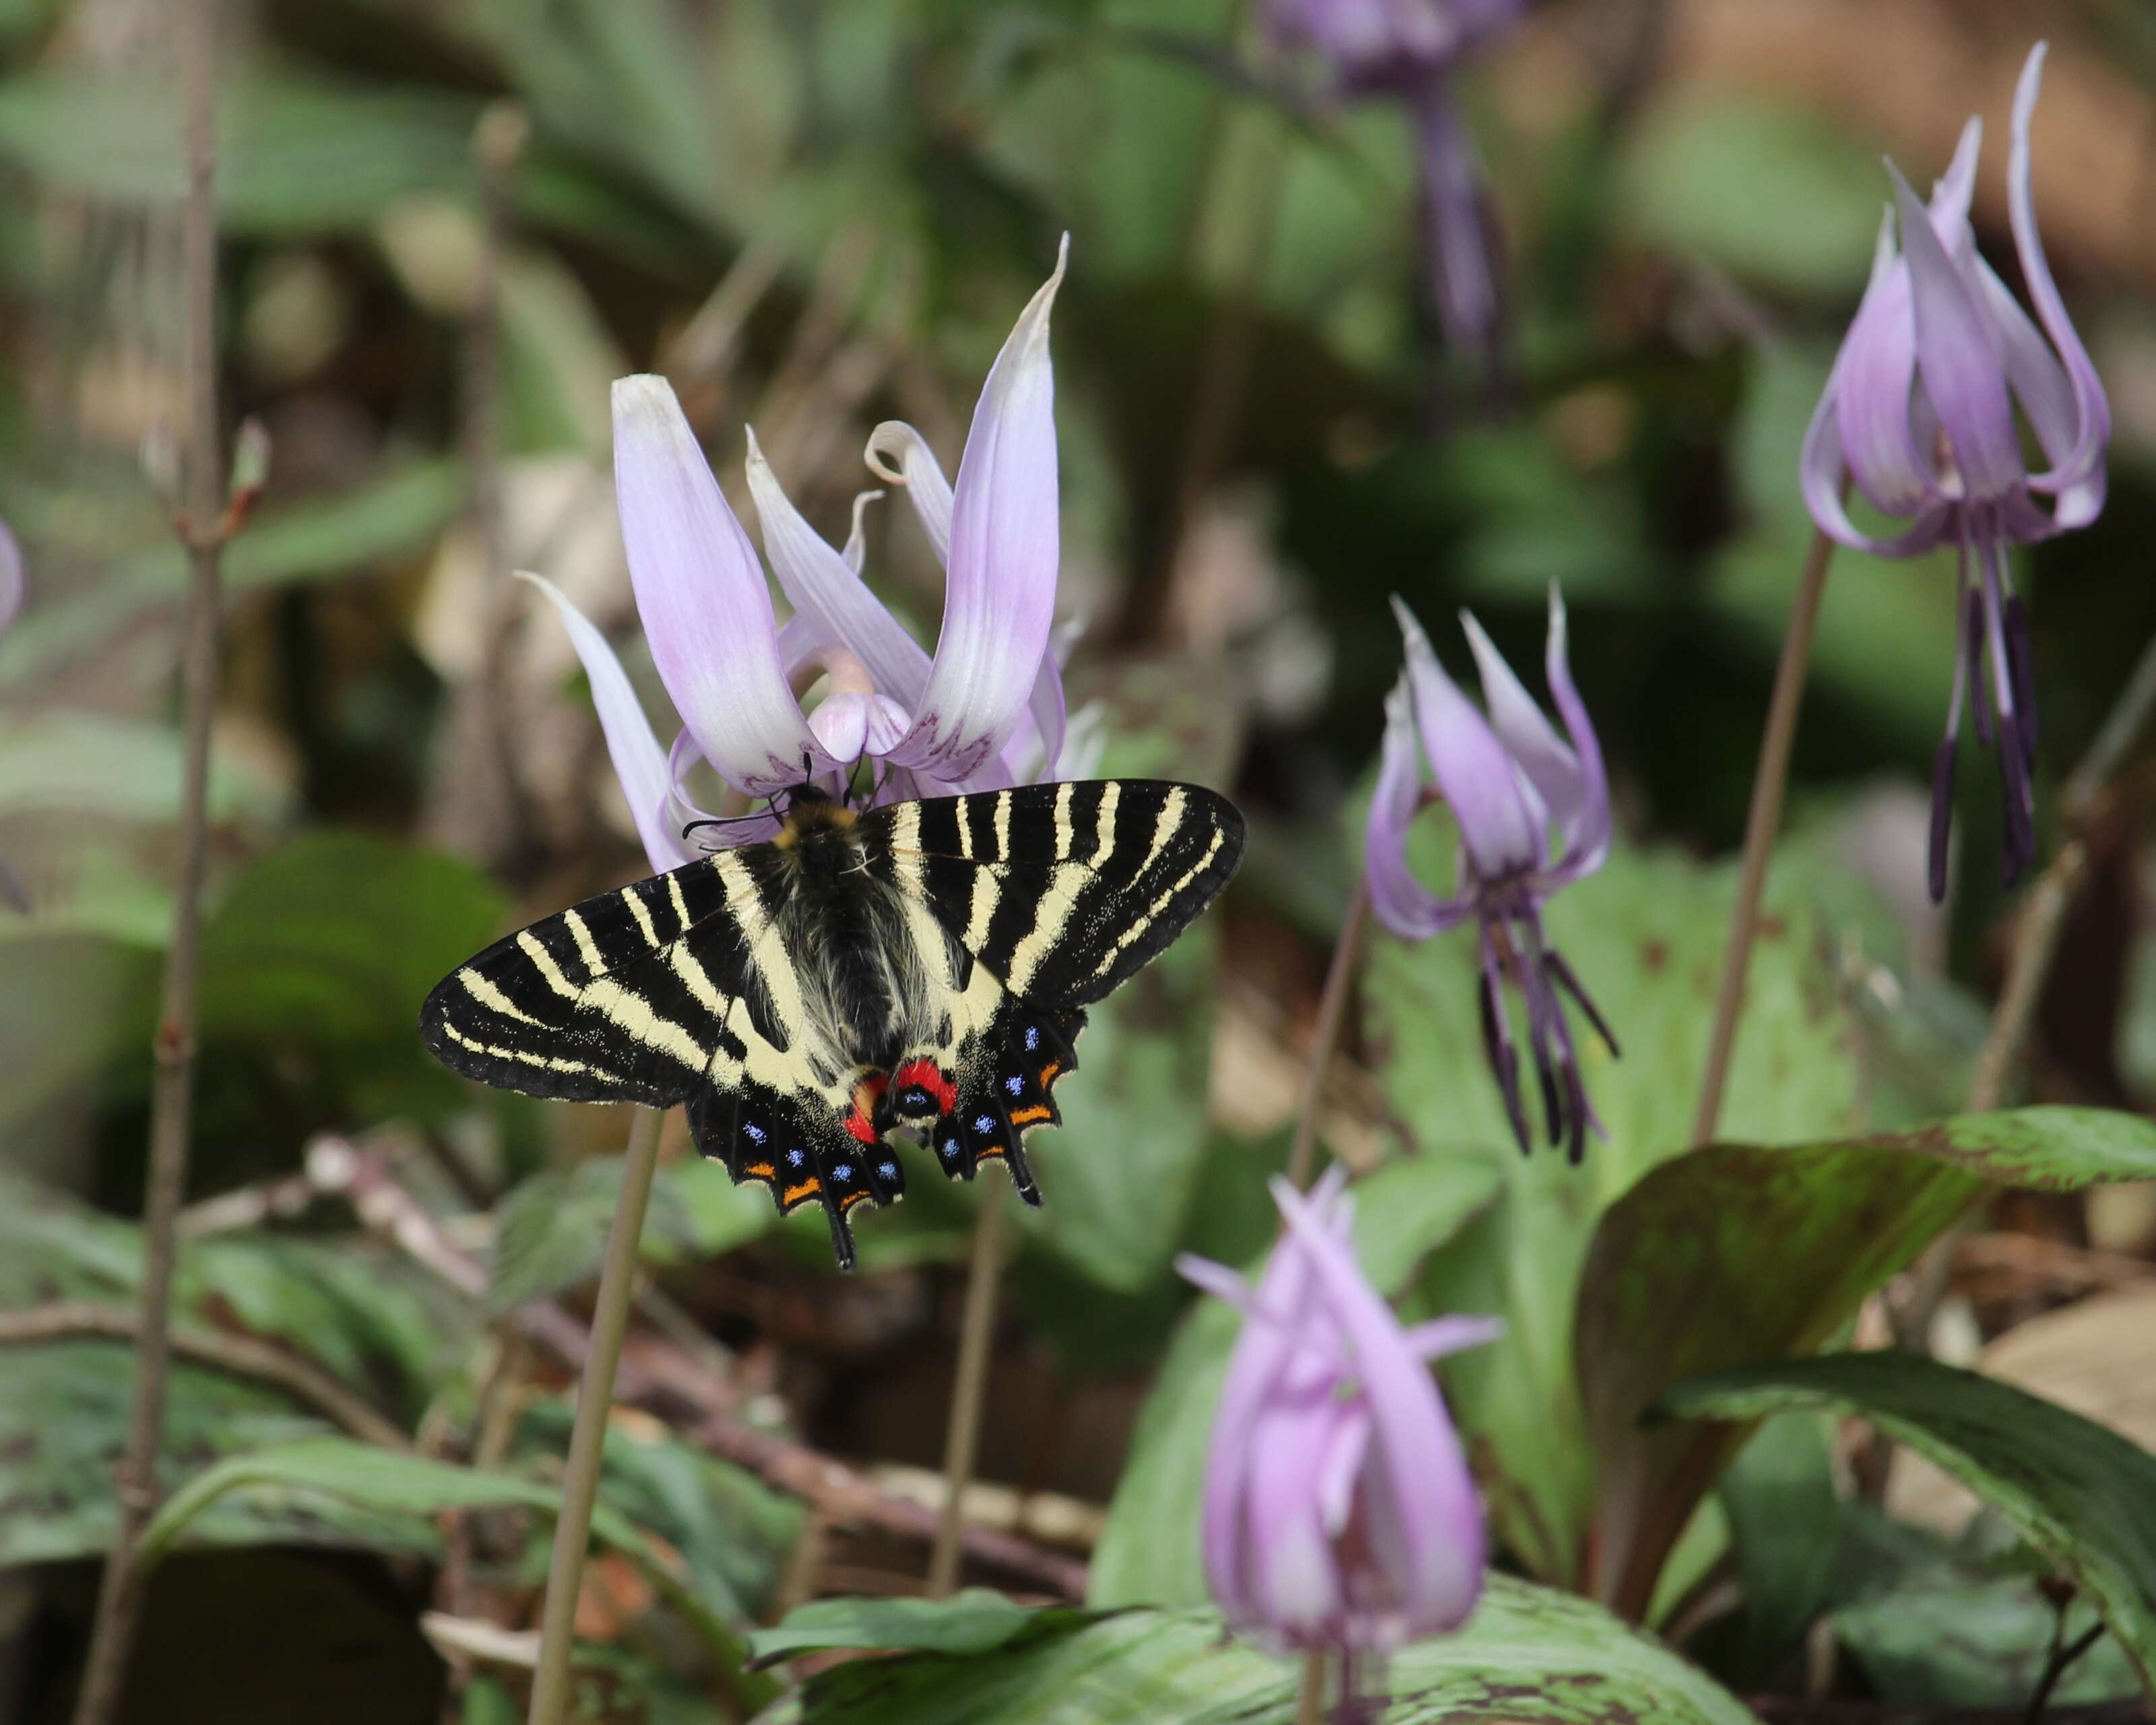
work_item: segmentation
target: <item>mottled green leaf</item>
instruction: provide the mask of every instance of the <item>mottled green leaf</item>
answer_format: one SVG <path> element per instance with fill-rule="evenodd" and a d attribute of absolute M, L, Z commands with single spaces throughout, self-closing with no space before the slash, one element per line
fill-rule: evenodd
<path fill-rule="evenodd" d="M 1861 1415 L 1958 1479 L 2049 1556 L 2095 1604 L 2133 1661 L 2145 1690 L 2156 1694 L 2156 1458 L 2109 1429 L 2008 1384 L 1918 1356 L 1877 1353 L 1842 1354 L 1713 1373 L 1690 1378 L 1661 1399 L 1656 1414 L 1679 1420 L 1743 1421 L 1794 1408 L 1828 1408 Z"/>
<path fill-rule="evenodd" d="M 1433 1260 L 1417 1287 L 1418 1303 L 1435 1311 L 1502 1311 L 1508 1324 L 1504 1343 L 1448 1363 L 1445 1378 L 1502 1542 L 1537 1574 L 1575 1579 L 1594 1501 L 1594 1466 L 1573 1371 L 1573 1329 L 1581 1266 L 1599 1214 L 1649 1170 L 1686 1147 L 1703 1064 L 1735 871 L 1620 845 L 1600 872 L 1552 899 L 1545 914 L 1550 943 L 1566 957 L 1623 1041 L 1615 1060 L 1580 1025 L 1585 1079 L 1608 1137 L 1591 1142 L 1579 1168 L 1543 1146 L 1522 1157 L 1481 1050 L 1476 942 L 1471 930 L 1414 944 L 1374 933 L 1363 994 L 1376 1068 L 1394 1117 L 1423 1154 L 1481 1160 L 1502 1183 L 1500 1200 Z M 1733 1134 L 1765 1140 L 1800 1139 L 1849 1129 L 1859 1105 L 1851 1022 L 1837 993 L 1830 942 L 1801 859 L 1791 856 L 1771 876 L 1762 937 L 1750 963 L 1745 1021 L 1729 1081 L 1724 1126 Z M 1427 880 L 1450 880 L 1450 828 L 1436 809 L 1417 824 L 1414 856 Z"/>
<path fill-rule="evenodd" d="M 749 1638 L 755 1663 L 767 1666 L 799 1651 L 835 1648 L 912 1651 L 974 1655 L 1003 1646 L 1039 1615 L 993 1589 L 970 1588 L 939 1600 L 851 1596 L 818 1600 L 793 1609 L 774 1628 L 753 1631 Z"/>
<path fill-rule="evenodd" d="M 1096 1605 L 1193 1605 L 1206 1599 L 1199 1548 L 1198 1510 L 1218 1394 L 1242 1319 L 1234 1309 L 1217 1300 L 1200 1299 L 1183 1318 L 1140 1413 L 1131 1447 L 1090 1571 L 1089 1599 Z M 1497 1177 L 1486 1163 L 1471 1159 L 1415 1156 L 1389 1164 L 1355 1186 L 1357 1246 L 1361 1262 L 1375 1285 L 1391 1291 L 1407 1281 L 1424 1257 L 1436 1250 L 1491 1200 Z M 1262 1259 L 1249 1273 L 1261 1273 Z"/>
<path fill-rule="evenodd" d="M 1673 1384 L 1704 1370 L 1818 1349 L 1850 1319 L 1861 1300 L 1901 1266 L 1971 1200 L 1985 1177 L 2009 1185 L 2063 1190 L 2156 1174 L 2156 1124 L 2098 1109 L 2035 1108 L 1954 1118 L 1913 1132 L 1779 1149 L 1723 1144 L 1690 1153 L 1653 1172 L 1608 1212 L 1597 1232 L 1579 1288 L 1576 1361 L 1600 1484 L 1596 1594 L 1637 1609 L 1650 1594 L 1664 1554 L 1743 1436 L 1735 1428 L 1708 1425 L 1645 1433 L 1638 1429 L 1639 1414 Z"/>
<path fill-rule="evenodd" d="M 844 1664 L 820 1674 L 769 1717 L 768 1725 L 889 1725 L 931 1719 L 945 1725 L 1288 1725 L 1295 1718 L 1301 1662 L 1256 1652 L 1229 1635 L 1213 1612 L 1133 1609 L 1101 1615 L 1051 1608 L 993 1651 L 969 1656 L 924 1652 Z M 1480 1609 L 1463 1632 L 1415 1643 L 1392 1656 L 1382 1678 L 1387 1725 L 1470 1725 L 1501 1719 L 1511 1725 L 1608 1725 L 1610 1721 L 1653 1720 L 1656 1725 L 1753 1725 L 1745 1707 L 1673 1653 L 1578 1598 L 1494 1575 Z"/>

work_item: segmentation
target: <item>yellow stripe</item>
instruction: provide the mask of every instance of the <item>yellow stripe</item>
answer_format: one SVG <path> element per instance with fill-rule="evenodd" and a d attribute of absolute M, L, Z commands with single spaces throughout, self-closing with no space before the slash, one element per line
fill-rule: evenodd
<path fill-rule="evenodd" d="M 1113 853 L 1115 820 L 1121 794 L 1119 783 L 1111 780 L 1107 783 L 1096 814 L 1095 851 L 1090 865 L 1096 870 L 1103 865 Z"/>
<path fill-rule="evenodd" d="M 458 972 L 459 979 L 472 998 L 496 1014 L 516 1021 L 544 1028 L 544 1022 L 521 1009 L 490 979 L 470 967 L 465 967 Z"/>
<path fill-rule="evenodd" d="M 569 982 L 551 955 L 529 929 L 520 932 L 516 937 L 518 946 L 555 992 L 572 1003 L 582 1004 L 585 991 Z"/>
<path fill-rule="evenodd" d="M 1075 837 L 1069 818 L 1074 795 L 1074 781 L 1065 780 L 1059 785 L 1054 807 L 1054 821 L 1055 840 L 1055 860 L 1059 863 L 1066 862 L 1070 855 Z"/>
<path fill-rule="evenodd" d="M 1199 861 L 1155 900 L 1146 916 L 1132 924 L 1108 952 L 1092 976 L 1095 981 L 1105 976 L 1124 950 L 1142 935 L 1163 910 L 1210 865 L 1224 843 L 1224 833 L 1216 827 L 1208 848 Z"/>
<path fill-rule="evenodd" d="M 648 944 L 655 948 L 660 944 L 652 920 L 637 893 L 632 890 L 624 889 L 619 895 L 631 912 Z"/>

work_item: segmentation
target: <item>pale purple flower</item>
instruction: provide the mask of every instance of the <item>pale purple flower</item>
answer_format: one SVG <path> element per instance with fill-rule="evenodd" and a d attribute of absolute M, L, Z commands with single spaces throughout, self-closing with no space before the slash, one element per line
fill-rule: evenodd
<path fill-rule="evenodd" d="M 1307 49 L 1327 68 L 1333 89 L 1342 95 L 1393 99 L 1406 107 L 1414 127 L 1419 188 L 1418 224 L 1424 244 L 1425 281 L 1440 328 L 1449 345 L 1480 352 L 1493 368 L 1496 363 L 1504 311 L 1494 226 L 1476 146 L 1460 121 L 1450 79 L 1456 66 L 1519 22 L 1525 0 L 1271 0 L 1265 18 L 1276 43 Z"/>
<path fill-rule="evenodd" d="M 610 752 L 653 868 L 664 871 L 692 860 L 704 840 L 729 845 L 768 835 L 768 815 L 706 829 L 694 849 L 681 832 L 685 817 L 703 819 L 682 793 L 683 778 L 701 757 L 736 790 L 761 799 L 812 779 L 837 795 L 864 771 L 867 802 L 998 788 L 1056 773 L 1067 729 L 1060 665 L 1050 642 L 1060 538 L 1049 317 L 1067 256 L 1067 239 L 1053 275 L 1025 309 L 985 381 L 953 488 L 916 431 L 900 424 L 878 426 L 869 446 L 871 465 L 897 450 L 904 464 L 890 476 L 905 485 L 947 572 L 945 614 L 932 657 L 863 583 L 862 507 L 880 491 L 857 499 L 853 537 L 835 551 L 795 511 L 750 432 L 746 473 L 772 570 L 793 614 L 778 625 L 762 562 L 726 499 L 669 385 L 654 375 L 619 379 L 613 390 L 617 501 L 637 608 L 661 680 L 683 722 L 671 750 L 662 747 L 606 639 L 551 584 L 528 576 L 556 604 L 587 672 Z M 796 695 L 821 680 L 827 692 L 807 714 Z"/>
<path fill-rule="evenodd" d="M 1997 742 L 2006 803 L 2005 875 L 2010 886 L 2035 855 L 2031 773 L 2037 732 L 2026 608 L 2014 589 L 2006 549 L 2089 524 L 2102 508 L 2109 416 L 2103 388 L 2062 304 L 2042 250 L 2031 199 L 2029 131 L 2046 49 L 2040 42 L 2027 58 L 2014 100 L 2008 179 L 2010 216 L 2020 268 L 2041 331 L 1975 249 L 1969 217 L 1982 128 L 1972 117 L 1927 209 L 1890 162 L 1896 201 L 1881 234 L 1871 280 L 1806 435 L 1801 467 L 1804 496 L 1821 529 L 1845 545 L 1894 557 L 1953 545 L 1960 557 L 1958 634 L 1946 732 L 1936 757 L 1928 883 L 1934 901 L 1943 899 L 1952 787 L 1963 700 L 1971 700 L 1979 743 Z M 1845 480 L 1883 513 L 1911 523 L 1897 535 L 1875 538 L 1854 525 L 1841 499 Z M 2015 424 L 2017 403 L 2051 466 L 2031 475 Z"/>
<path fill-rule="evenodd" d="M 1453 1317 L 1404 1329 L 1358 1267 L 1353 1243 L 1353 1204 L 1337 1168 L 1306 1197 L 1281 1178 L 1271 1183 L 1286 1229 L 1255 1288 L 1219 1265 L 1186 1255 L 1177 1261 L 1184 1276 L 1242 1311 L 1246 1320 L 1229 1363 L 1213 1428 L 1201 1507 L 1207 1584 L 1232 1627 L 1267 1647 L 1379 1657 L 1409 1640 L 1458 1628 L 1472 1612 L 1482 1584 L 1486 1541 L 1477 1491 L 1427 1363 L 1496 1338 L 1502 1327 L 1496 1319 Z"/>
<path fill-rule="evenodd" d="M 1585 1091 L 1562 995 L 1570 995 L 1615 1055 L 1616 1041 L 1564 958 L 1547 943 L 1540 910 L 1549 895 L 1601 867 L 1612 833 L 1607 783 L 1598 740 L 1568 671 L 1565 610 L 1555 587 L 1551 589 L 1546 669 L 1551 696 L 1570 740 L 1561 738 L 1471 614 L 1461 614 L 1488 710 L 1486 718 L 1446 675 L 1416 619 L 1396 597 L 1393 604 L 1405 639 L 1406 670 L 1389 698 L 1379 774 L 1366 827 L 1365 877 L 1373 911 L 1383 925 L 1404 938 L 1422 940 L 1475 919 L 1481 939 L 1480 1009 L 1486 1051 L 1522 1149 L 1531 1142 L 1502 981 L 1508 972 L 1522 993 L 1550 1142 L 1568 1142 L 1571 1160 L 1580 1160 L 1588 1129 L 1602 1135 Z M 1409 828 L 1424 799 L 1422 762 L 1450 808 L 1460 834 L 1455 894 L 1449 899 L 1431 892 L 1412 872 L 1405 853 Z"/>

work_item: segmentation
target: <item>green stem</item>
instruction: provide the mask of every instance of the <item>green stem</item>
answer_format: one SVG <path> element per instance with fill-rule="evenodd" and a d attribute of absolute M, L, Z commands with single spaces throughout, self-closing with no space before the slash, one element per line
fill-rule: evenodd
<path fill-rule="evenodd" d="M 955 1588 L 960 1569 L 963 1497 L 975 1463 L 989 1364 L 1003 1256 L 1004 1201 L 1000 1187 L 992 1183 L 983 1191 L 975 1231 L 944 1460 L 944 1499 L 926 1579 L 930 1597 L 947 1597 Z"/>
<path fill-rule="evenodd" d="M 1312 1174 L 1324 1084 L 1345 1019 L 1356 963 L 1370 903 L 1366 880 L 1358 875 L 1358 885 L 1332 955 L 1323 986 L 1286 1168 L 1287 1179 L 1298 1189 L 1307 1188 Z"/>
<path fill-rule="evenodd" d="M 619 1362 L 637 1276 L 639 1247 L 655 1168 L 664 1111 L 639 1106 L 629 1134 L 617 1208 L 609 1235 L 591 1328 L 551 1558 L 538 1663 L 533 1683 L 527 1725 L 562 1725 L 568 1702 L 575 1615 Z"/>

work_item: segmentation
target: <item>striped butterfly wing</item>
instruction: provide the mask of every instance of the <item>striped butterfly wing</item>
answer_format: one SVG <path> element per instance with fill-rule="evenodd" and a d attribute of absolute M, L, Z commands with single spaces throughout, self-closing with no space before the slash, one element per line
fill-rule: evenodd
<path fill-rule="evenodd" d="M 939 931 L 957 957 L 942 1034 L 895 1067 L 884 1096 L 884 1119 L 921 1132 L 947 1173 L 969 1179 L 983 1160 L 1002 1159 L 1028 1203 L 1040 1203 L 1024 1148 L 1031 1131 L 1060 1121 L 1052 1087 L 1076 1065 L 1075 1043 L 1093 1005 L 1168 947 L 1219 893 L 1239 862 L 1245 834 L 1240 814 L 1222 797 L 1198 787 L 1151 780 L 1078 781 L 892 805 L 868 818 L 870 868 L 892 880 L 926 920 L 916 943 L 927 949 Z"/>
<path fill-rule="evenodd" d="M 795 968 L 774 924 L 781 887 L 771 846 L 750 846 L 592 898 L 495 943 L 444 978 L 421 1009 L 422 1040 L 447 1066 L 482 1082 L 542 1097 L 582 1101 L 636 1101 L 662 1107 L 685 1102 L 699 1147 L 725 1163 L 734 1179 L 766 1184 L 783 1212 L 820 1202 L 830 1214 L 841 1262 L 852 1259 L 844 1214 L 863 1199 L 891 1200 L 903 1191 L 895 1158 L 869 1155 L 841 1127 L 840 1111 L 851 1096 L 851 1073 L 810 1031 Z"/>

